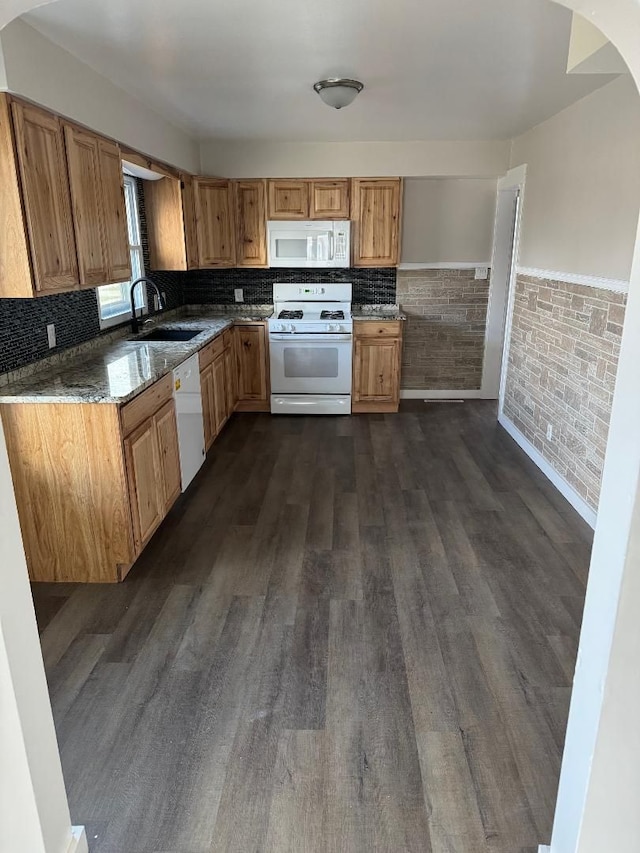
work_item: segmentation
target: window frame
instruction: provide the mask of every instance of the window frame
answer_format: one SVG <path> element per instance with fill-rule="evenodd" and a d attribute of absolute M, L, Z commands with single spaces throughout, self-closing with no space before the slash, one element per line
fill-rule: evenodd
<path fill-rule="evenodd" d="M 96 288 L 96 294 L 98 314 L 100 329 L 107 329 L 124 323 L 132 318 L 129 294 L 132 282 L 145 274 L 138 197 L 138 190 L 137 179 L 133 176 L 124 174 L 124 192 L 127 221 L 127 230 L 131 260 L 132 276 L 128 281 L 103 285 Z M 100 290 L 107 287 L 112 288 L 117 286 L 121 287 L 122 298 L 116 305 L 119 309 L 103 316 L 103 307 L 100 300 Z M 147 314 L 149 309 L 146 286 L 141 286 L 136 289 L 135 298 L 135 304 L 138 316 Z"/>

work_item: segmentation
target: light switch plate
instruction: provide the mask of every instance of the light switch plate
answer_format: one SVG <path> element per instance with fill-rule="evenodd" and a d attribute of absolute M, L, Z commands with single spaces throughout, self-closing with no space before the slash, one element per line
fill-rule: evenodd
<path fill-rule="evenodd" d="M 235 302 L 239 303 L 244 302 L 243 289 L 244 288 L 235 288 L 234 290 L 234 294 Z"/>
<path fill-rule="evenodd" d="M 56 337 L 55 324 L 48 324 L 46 328 L 47 328 L 47 332 L 48 344 L 49 348 L 56 348 Z"/>
<path fill-rule="evenodd" d="M 475 279 L 480 280 L 486 280 L 488 277 L 488 267 L 475 267 Z"/>

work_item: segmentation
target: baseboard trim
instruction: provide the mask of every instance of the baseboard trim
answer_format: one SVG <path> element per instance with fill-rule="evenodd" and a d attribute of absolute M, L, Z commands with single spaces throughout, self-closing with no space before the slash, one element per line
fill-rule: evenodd
<path fill-rule="evenodd" d="M 480 389 L 468 390 L 421 390 L 408 389 L 400 391 L 400 399 L 423 399 L 428 400 L 451 399 L 483 399 L 483 394 Z"/>
<path fill-rule="evenodd" d="M 498 415 L 498 422 L 511 437 L 531 459 L 592 529 L 596 527 L 597 514 L 552 466 L 518 429 L 511 420 L 502 413 Z"/>
<path fill-rule="evenodd" d="M 399 271 L 419 270 L 470 269 L 491 267 L 490 261 L 464 262 L 450 261 L 452 262 L 439 262 L 435 263 L 423 262 L 401 263 L 398 267 Z"/>
<path fill-rule="evenodd" d="M 544 269 L 524 267 L 517 267 L 517 274 L 552 281 L 557 281 L 607 290 L 620 293 L 627 293 L 629 289 L 629 280 L 624 280 L 612 279 L 586 275 L 569 273 Z"/>
<path fill-rule="evenodd" d="M 550 846 L 543 845 L 539 845 L 538 849 L 538 853 L 551 853 L 551 849 Z"/>
<path fill-rule="evenodd" d="M 83 826 L 72 826 L 72 837 L 68 848 L 67 853 L 88 853 L 88 844 L 86 836 L 85 827 Z"/>

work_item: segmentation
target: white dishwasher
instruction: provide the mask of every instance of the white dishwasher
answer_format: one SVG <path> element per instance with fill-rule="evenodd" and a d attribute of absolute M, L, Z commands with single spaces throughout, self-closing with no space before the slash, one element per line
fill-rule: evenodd
<path fill-rule="evenodd" d="M 173 371 L 174 393 L 177 421 L 182 488 L 183 493 L 202 465 L 205 459 L 205 452 L 203 414 L 198 353 L 186 360 Z"/>

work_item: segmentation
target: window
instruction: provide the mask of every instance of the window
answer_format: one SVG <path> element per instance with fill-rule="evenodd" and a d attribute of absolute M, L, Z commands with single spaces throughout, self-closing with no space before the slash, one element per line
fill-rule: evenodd
<path fill-rule="evenodd" d="M 143 256 L 137 194 L 137 183 L 134 177 L 124 175 L 124 191 L 131 259 L 132 277 L 130 281 L 102 286 L 97 289 L 100 324 L 101 328 L 106 328 L 123 322 L 131 316 L 130 297 L 130 286 L 132 282 L 144 274 Z M 135 299 L 136 308 L 144 314 L 147 310 L 147 299 L 146 288 L 141 285 L 136 288 Z"/>

